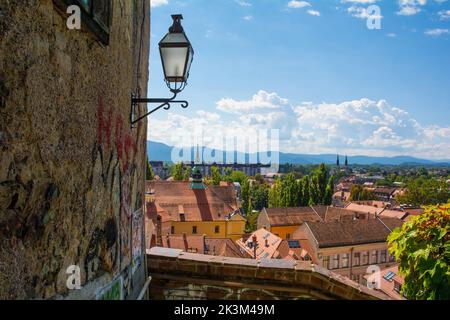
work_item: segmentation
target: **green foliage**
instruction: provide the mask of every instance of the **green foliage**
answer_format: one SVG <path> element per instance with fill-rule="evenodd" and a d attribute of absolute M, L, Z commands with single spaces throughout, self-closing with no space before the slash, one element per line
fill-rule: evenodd
<path fill-rule="evenodd" d="M 249 211 L 249 212 L 247 215 L 247 220 L 245 230 L 246 233 L 251 233 L 257 230 L 257 221 L 259 214 L 259 212 L 257 212 Z"/>
<path fill-rule="evenodd" d="M 184 175 L 183 173 L 184 169 L 183 167 L 183 163 L 179 162 L 181 163 L 177 163 L 172 169 L 172 176 L 175 181 L 181 181 L 184 179 Z"/>
<path fill-rule="evenodd" d="M 334 191 L 334 176 L 330 177 L 327 167 L 322 163 L 313 173 L 312 177 L 306 176 L 300 179 L 298 175 L 294 173 L 289 173 L 282 179 L 276 179 L 272 187 L 269 191 L 268 198 L 268 204 L 270 208 L 275 207 L 292 207 L 314 205 L 331 205 Z"/>
<path fill-rule="evenodd" d="M 398 201 L 403 204 L 418 205 L 435 205 L 441 203 L 445 203 L 450 198 L 450 194 L 447 183 L 444 179 L 429 178 L 425 177 L 419 177 L 421 178 L 413 179 L 408 181 L 406 186 L 407 190 L 405 194 L 397 197 Z"/>
<path fill-rule="evenodd" d="M 186 168 L 182 162 L 175 164 L 171 169 L 171 176 L 173 177 L 174 181 L 189 181 L 191 174 L 191 168 L 190 166 L 186 166 Z"/>
<path fill-rule="evenodd" d="M 251 188 L 250 193 L 253 209 L 259 211 L 263 209 L 268 207 L 268 204 L 269 190 L 266 184 L 254 184 Z"/>
<path fill-rule="evenodd" d="M 375 194 L 371 191 L 367 190 L 367 189 L 360 185 L 353 185 L 351 189 L 351 192 L 349 200 L 352 201 L 361 201 L 376 200 L 377 198 Z"/>
<path fill-rule="evenodd" d="M 241 186 L 241 192 L 242 204 L 242 208 L 243 208 L 245 213 L 249 213 L 247 211 L 249 206 L 250 196 L 250 184 L 248 179 L 246 177 L 245 180 L 240 184 Z"/>
<path fill-rule="evenodd" d="M 243 182 L 248 179 L 245 173 L 241 171 L 233 171 L 230 176 L 232 182 L 237 182 L 241 184 L 241 186 Z"/>
<path fill-rule="evenodd" d="M 405 278 L 405 283 L 402 287 L 402 292 L 409 300 L 450 300 L 450 203 L 445 205 L 425 207 L 425 211 L 422 215 L 414 217 L 403 225 L 401 229 L 397 229 L 387 238 L 390 245 L 390 252 L 395 255 L 396 260 L 400 263 L 399 268 L 399 273 Z"/>
<path fill-rule="evenodd" d="M 192 173 L 192 168 L 189 166 L 188 166 L 184 168 L 183 175 L 183 180 L 185 181 L 189 181 L 190 178 Z"/>
<path fill-rule="evenodd" d="M 211 174 L 212 184 L 218 186 L 216 185 L 220 185 L 220 183 L 222 180 L 222 175 L 221 175 L 218 167 L 214 166 L 212 166 L 211 169 Z"/>
<path fill-rule="evenodd" d="M 155 176 L 154 172 L 150 163 L 147 157 L 147 165 L 146 176 L 146 180 L 149 181 L 154 180 Z"/>

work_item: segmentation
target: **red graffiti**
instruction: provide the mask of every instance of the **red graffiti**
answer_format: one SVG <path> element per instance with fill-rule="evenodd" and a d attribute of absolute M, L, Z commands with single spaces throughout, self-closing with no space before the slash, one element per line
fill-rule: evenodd
<path fill-rule="evenodd" d="M 114 114 L 112 110 L 109 110 L 106 117 L 104 99 L 99 96 L 97 117 L 98 121 L 98 130 L 97 134 L 98 143 L 105 146 L 108 151 L 111 145 L 111 138 L 112 130 L 114 130 L 115 148 L 116 148 L 117 156 L 123 165 L 123 169 L 127 170 L 133 155 L 137 153 L 137 145 L 134 138 L 131 134 L 130 128 L 126 133 L 123 119 L 120 114 Z"/>

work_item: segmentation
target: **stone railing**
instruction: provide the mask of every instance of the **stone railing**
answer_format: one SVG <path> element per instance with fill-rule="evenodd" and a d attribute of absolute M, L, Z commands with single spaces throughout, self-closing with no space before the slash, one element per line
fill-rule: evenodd
<path fill-rule="evenodd" d="M 155 247 L 147 251 L 147 262 L 149 274 L 152 278 L 150 286 L 150 299 L 161 300 L 166 299 L 205 300 L 259 300 L 282 299 L 318 299 L 367 300 L 390 299 L 381 293 L 360 285 L 346 278 L 314 265 L 309 262 L 288 260 L 271 260 L 267 259 L 259 261 L 251 259 L 232 258 L 197 254 L 183 252 L 182 250 Z"/>

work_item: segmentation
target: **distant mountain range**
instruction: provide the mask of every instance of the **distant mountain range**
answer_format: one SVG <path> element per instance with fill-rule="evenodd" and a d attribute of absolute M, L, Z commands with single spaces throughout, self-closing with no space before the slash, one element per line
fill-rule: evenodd
<path fill-rule="evenodd" d="M 370 165 L 420 165 L 431 166 L 450 165 L 450 160 L 434 161 L 407 156 L 385 157 L 357 156 L 349 156 L 348 158 L 349 164 Z M 281 165 L 286 163 L 295 164 L 310 165 L 323 163 L 328 164 L 336 164 L 336 154 L 325 154 L 315 155 L 286 153 L 280 152 L 279 156 Z M 147 141 L 147 150 L 148 156 L 151 161 L 160 161 L 171 162 L 172 147 L 165 144 L 151 141 Z M 240 159 L 245 158 L 247 163 L 249 160 L 249 154 L 239 153 L 235 152 L 235 156 L 238 156 Z M 196 156 L 196 147 L 191 147 L 189 159 L 194 160 Z M 213 150 L 205 147 L 203 149 L 206 154 L 213 154 L 214 156 Z M 345 157 L 341 156 L 341 164 L 344 165 Z M 220 155 L 223 151 L 218 151 Z"/>

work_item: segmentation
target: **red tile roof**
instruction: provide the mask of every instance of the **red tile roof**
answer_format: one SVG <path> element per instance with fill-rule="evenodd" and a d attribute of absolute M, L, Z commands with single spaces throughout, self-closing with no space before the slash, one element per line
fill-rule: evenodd
<path fill-rule="evenodd" d="M 393 299 L 398 300 L 406 300 L 403 296 L 395 290 L 395 282 L 401 285 L 405 284 L 404 283 L 404 279 L 398 274 L 398 265 L 397 265 L 381 270 L 380 275 L 380 281 L 378 290 L 384 293 Z M 364 276 L 370 284 L 375 282 L 376 273 L 369 275 Z M 391 278 L 385 278 L 390 272 L 396 275 Z"/>
<path fill-rule="evenodd" d="M 259 229 L 253 233 L 249 236 L 246 236 L 240 239 L 236 242 L 250 257 L 254 258 L 253 237 L 256 237 L 257 244 L 256 255 L 256 259 L 279 259 L 302 260 L 302 258 L 306 256 L 306 253 L 301 250 L 297 251 L 293 250 L 289 247 L 288 241 L 283 240 L 279 237 L 273 234 L 265 229 Z"/>
<path fill-rule="evenodd" d="M 395 219 L 377 219 L 361 220 L 357 220 L 349 222 L 343 222 L 339 223 L 333 222 L 320 223 L 314 222 L 306 222 L 307 226 L 312 233 L 320 248 L 334 247 L 373 243 L 386 242 L 388 236 L 396 227 L 400 227 L 402 225 L 402 221 Z"/>
<path fill-rule="evenodd" d="M 206 244 L 209 251 L 207 253 L 211 255 L 230 257 L 241 258 L 252 258 L 244 250 L 231 239 L 227 238 L 205 238 Z"/>
<path fill-rule="evenodd" d="M 277 208 L 264 209 L 267 213 L 271 227 L 282 226 L 293 226 L 300 225 L 305 222 L 317 222 L 340 221 L 351 220 L 358 216 L 358 212 L 341 208 L 324 206 L 312 206 L 308 207 Z"/>
<path fill-rule="evenodd" d="M 192 190 L 188 181 L 153 181 L 147 184 L 148 189 L 154 190 L 155 205 L 147 205 L 149 217 L 154 216 L 155 212 L 162 217 L 162 221 L 208 221 L 225 220 L 239 209 L 236 200 L 235 188 L 231 185 L 225 186 L 210 186 L 203 190 Z"/>

